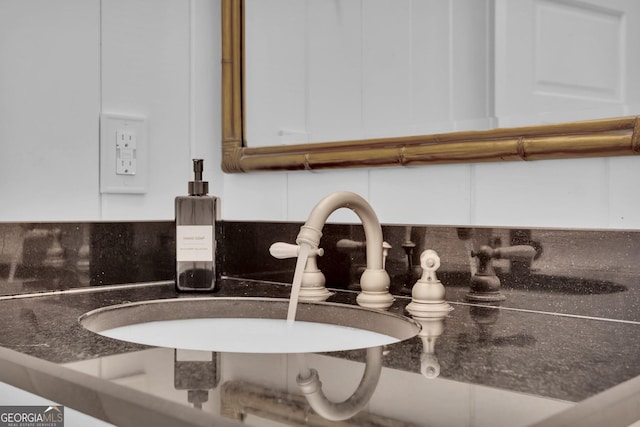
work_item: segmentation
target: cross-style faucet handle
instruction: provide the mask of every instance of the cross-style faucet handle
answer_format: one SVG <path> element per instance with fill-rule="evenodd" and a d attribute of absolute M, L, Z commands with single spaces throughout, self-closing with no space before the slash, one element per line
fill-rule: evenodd
<path fill-rule="evenodd" d="M 482 246 L 476 251 L 472 251 L 472 256 L 477 257 L 482 261 L 492 259 L 526 260 L 530 260 L 534 258 L 536 254 L 536 251 L 534 247 L 527 245 L 513 245 L 515 246 L 502 247 L 494 249 L 489 246 Z"/>

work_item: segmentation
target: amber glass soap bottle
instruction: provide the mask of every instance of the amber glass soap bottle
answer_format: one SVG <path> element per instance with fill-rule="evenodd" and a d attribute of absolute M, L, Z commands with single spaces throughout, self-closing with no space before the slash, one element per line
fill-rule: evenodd
<path fill-rule="evenodd" d="M 194 180 L 188 183 L 188 195 L 175 197 L 176 244 L 176 290 L 181 291 L 207 291 L 211 292 L 217 290 L 216 277 L 216 223 L 219 218 L 219 198 L 208 195 L 208 182 L 202 180 L 203 159 L 193 159 Z"/>

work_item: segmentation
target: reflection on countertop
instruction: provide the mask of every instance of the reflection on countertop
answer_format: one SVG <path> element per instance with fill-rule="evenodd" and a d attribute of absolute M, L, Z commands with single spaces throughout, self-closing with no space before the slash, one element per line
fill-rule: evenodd
<path fill-rule="evenodd" d="M 421 275 L 419 257 L 424 250 L 433 249 L 438 253 L 441 261 L 438 276 L 447 289 L 447 300 L 461 303 L 468 302 L 472 274 L 477 272 L 478 260 L 470 254 L 484 246 L 501 249 L 517 246 L 529 246 L 536 251 L 533 260 L 493 259 L 492 267 L 500 283 L 500 291 L 505 298 L 502 307 L 634 321 L 640 320 L 640 231 L 624 230 L 591 230 L 523 229 L 488 227 L 463 228 L 447 226 L 383 225 L 383 239 L 391 245 L 386 261 L 386 269 L 391 275 L 391 294 L 410 296 L 412 286 Z M 300 224 L 289 223 L 229 222 L 224 225 L 223 266 L 225 276 L 289 283 L 293 276 L 294 260 L 277 260 L 269 255 L 269 246 L 274 242 L 292 240 L 295 236 Z M 321 245 L 325 254 L 317 259 L 318 266 L 326 278 L 327 287 L 335 289 L 356 290 L 360 275 L 364 269 L 364 249 L 355 243 L 347 246 L 338 244 L 345 239 L 358 243 L 365 239 L 360 225 L 326 224 Z M 251 257 L 246 254 L 247 246 L 251 247 Z"/>
<path fill-rule="evenodd" d="M 640 323 L 618 322 L 454 303 L 455 308 L 444 321 L 431 351 L 439 365 L 439 376 L 427 379 L 421 370 L 425 341 L 418 337 L 385 347 L 383 353 L 383 369 L 379 383 L 365 411 L 349 425 L 372 425 L 372 418 L 386 425 L 528 425 L 640 374 L 637 356 L 640 352 Z M 274 425 L 258 421 L 264 417 L 299 426 L 312 412 L 306 405 L 296 384 L 297 362 L 292 354 L 241 354 L 237 353 L 177 354 L 174 349 L 152 348 L 105 338 L 82 328 L 77 321 L 80 315 L 95 308 L 131 301 L 185 297 L 175 293 L 172 282 L 134 288 L 96 290 L 92 292 L 63 294 L 0 301 L 0 316 L 5 326 L 0 346 L 84 373 L 92 378 L 140 391 L 146 396 L 178 403 L 189 408 L 200 407 L 207 413 L 255 420 L 253 425 Z M 319 372 L 324 389 L 331 400 L 341 401 L 355 390 L 362 375 L 365 350 L 350 351 L 307 355 L 308 364 Z M 287 298 L 289 287 L 277 284 L 237 279 L 225 279 L 217 296 L 266 296 Z M 339 290 L 329 301 L 354 304 L 356 293 Z M 402 314 L 409 299 L 399 296 L 390 311 Z M 0 368 L 1 381 L 10 382 L 12 376 Z M 55 390 L 59 400 L 64 397 L 65 390 Z M 204 363 L 179 365 L 176 360 Z M 505 420 L 502 414 L 508 410 L 514 417 Z M 288 413 L 292 418 L 280 419 Z"/>
<path fill-rule="evenodd" d="M 500 284 L 500 292 L 505 298 L 504 307 L 528 309 L 640 322 L 640 231 L 532 229 L 406 225 L 383 225 L 383 238 L 390 246 L 386 260 L 386 269 L 391 277 L 391 294 L 410 295 L 412 286 L 419 277 L 419 256 L 426 249 L 436 250 L 442 260 L 438 274 L 447 289 L 447 300 L 466 303 L 473 272 L 477 272 L 478 260 L 470 255 L 483 246 L 499 250 L 516 246 L 528 246 L 536 250 L 533 260 L 494 259 L 490 264 Z M 168 221 L 145 222 L 39 223 L 0 223 L 0 296 L 95 286 L 173 280 L 175 252 L 175 225 Z M 290 283 L 296 261 L 275 259 L 268 252 L 273 242 L 294 240 L 301 224 L 292 222 L 259 222 L 221 221 L 218 225 L 218 269 L 224 276 Z M 364 268 L 364 249 L 356 243 L 364 241 L 364 232 L 360 224 L 326 224 L 321 242 L 324 255 L 317 259 L 318 267 L 326 278 L 327 287 L 355 291 Z M 347 240 L 353 244 L 345 246 L 339 243 Z"/>
<path fill-rule="evenodd" d="M 436 249 L 442 262 L 437 276 L 446 287 L 446 298 L 454 308 L 443 320 L 424 326 L 420 336 L 383 348 L 381 379 L 365 410 L 345 422 L 330 422 L 313 414 L 296 383 L 297 361 L 293 355 L 223 353 L 191 354 L 117 341 L 94 334 L 78 325 L 78 317 L 91 309 L 132 301 L 190 297 L 194 294 L 176 294 L 173 283 L 174 223 L 162 222 L 0 224 L 0 320 L 4 323 L 0 341 L 0 380 L 118 424 L 125 424 L 133 407 L 165 417 L 164 425 L 208 425 L 216 417 L 257 425 L 425 425 L 526 426 L 640 376 L 640 348 L 640 232 L 611 230 L 565 230 L 383 225 L 384 240 L 391 246 L 385 261 L 396 300 L 390 310 L 405 315 L 411 288 L 420 275 L 418 258 L 424 249 Z M 295 260 L 272 259 L 268 249 L 272 243 L 294 239 L 300 223 L 244 222 L 223 221 L 219 225 L 218 263 L 224 279 L 216 296 L 288 297 Z M 328 301 L 355 305 L 358 277 L 364 268 L 364 253 L 357 244 L 340 247 L 339 240 L 362 241 L 364 237 L 361 225 L 326 224 L 321 244 L 325 254 L 316 261 L 333 293 Z M 309 365 L 318 371 L 326 393 L 333 402 L 343 400 L 354 392 L 363 374 L 365 350 L 305 355 Z M 505 300 L 480 302 L 467 299 L 472 276 L 479 265 L 473 255 L 482 245 L 495 249 L 527 245 L 536 251 L 532 260 L 494 258 L 491 265 Z M 49 375 L 50 387 L 42 386 L 41 375 Z"/>
<path fill-rule="evenodd" d="M 173 222 L 145 222 L 42 223 L 0 223 L 0 295 L 8 295 L 78 288 L 93 286 L 168 280 L 173 277 L 173 266 L 175 238 Z"/>

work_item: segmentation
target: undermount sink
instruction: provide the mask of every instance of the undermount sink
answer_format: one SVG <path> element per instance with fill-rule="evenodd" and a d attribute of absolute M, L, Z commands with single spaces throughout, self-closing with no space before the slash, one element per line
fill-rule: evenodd
<path fill-rule="evenodd" d="M 420 329 L 419 324 L 409 318 L 391 313 L 354 306 L 327 302 L 299 303 L 295 322 L 286 322 L 289 299 L 256 298 L 193 297 L 127 303 L 100 308 L 84 314 L 78 319 L 83 327 L 98 334 L 119 340 L 155 346 L 193 350 L 256 353 L 295 353 L 341 351 L 391 344 L 416 336 Z"/>

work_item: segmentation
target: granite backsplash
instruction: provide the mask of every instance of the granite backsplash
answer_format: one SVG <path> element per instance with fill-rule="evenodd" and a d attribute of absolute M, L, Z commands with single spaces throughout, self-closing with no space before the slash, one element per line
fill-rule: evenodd
<path fill-rule="evenodd" d="M 479 264 L 469 253 L 485 244 L 495 249 L 526 244 L 536 251 L 532 261 L 497 259 L 492 263 L 506 300 L 492 305 L 640 322 L 640 287 L 637 283 L 640 276 L 640 231 L 622 230 L 574 230 L 531 228 L 467 227 L 408 225 L 383 225 L 383 237 L 391 245 L 386 258 L 386 268 L 391 277 L 391 293 L 398 295 L 410 295 L 411 287 L 420 276 L 419 257 L 423 249 L 437 250 L 442 261 L 437 275 L 446 287 L 448 301 L 466 302 L 472 272 Z M 0 223 L 0 295 L 7 295 L 94 286 L 173 280 L 175 248 L 175 227 L 172 221 L 140 222 L 32 223 Z M 220 221 L 218 225 L 218 272 L 222 276 L 286 283 L 292 280 L 295 259 L 275 259 L 269 253 L 270 244 L 281 241 L 293 244 L 302 223 L 288 222 L 264 222 Z M 360 224 L 326 224 L 321 242 L 325 254 L 318 258 L 318 265 L 326 278 L 328 288 L 357 290 L 359 277 L 365 267 L 364 232 Z"/>

